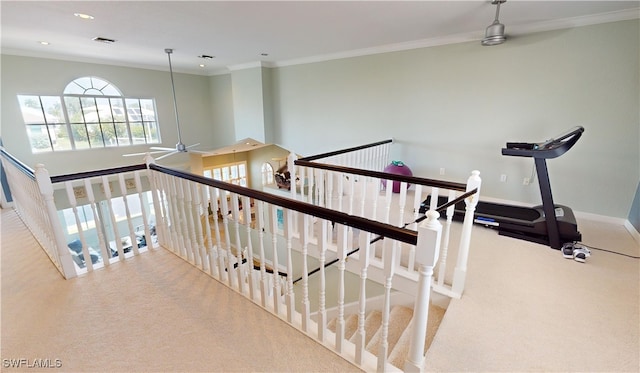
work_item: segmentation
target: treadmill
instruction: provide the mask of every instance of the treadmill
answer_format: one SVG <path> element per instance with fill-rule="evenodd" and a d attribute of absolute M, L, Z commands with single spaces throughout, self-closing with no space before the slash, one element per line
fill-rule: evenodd
<path fill-rule="evenodd" d="M 583 127 L 577 126 L 556 137 L 540 143 L 508 142 L 502 150 L 502 156 L 530 157 L 534 159 L 543 204 L 529 208 L 511 205 L 485 202 L 478 202 L 475 213 L 474 222 L 497 229 L 500 235 L 516 238 L 547 245 L 554 249 L 561 249 L 564 243 L 574 243 L 581 240 L 581 235 L 577 228 L 576 219 L 571 209 L 566 206 L 554 204 L 551 189 L 547 167 L 546 160 L 561 156 L 574 146 L 584 131 Z M 454 216 L 457 220 L 463 219 L 465 211 L 465 202 L 455 205 Z M 428 210 L 430 205 L 430 197 L 421 204 L 421 212 Z M 438 206 L 446 203 L 446 197 L 439 197 Z"/>

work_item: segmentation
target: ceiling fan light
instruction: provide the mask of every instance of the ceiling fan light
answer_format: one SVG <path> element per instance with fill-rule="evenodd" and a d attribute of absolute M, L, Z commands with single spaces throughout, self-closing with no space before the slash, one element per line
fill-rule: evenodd
<path fill-rule="evenodd" d="M 506 41 L 505 32 L 505 25 L 498 22 L 495 22 L 486 28 L 485 37 L 482 41 L 482 45 L 489 46 L 501 44 Z"/>

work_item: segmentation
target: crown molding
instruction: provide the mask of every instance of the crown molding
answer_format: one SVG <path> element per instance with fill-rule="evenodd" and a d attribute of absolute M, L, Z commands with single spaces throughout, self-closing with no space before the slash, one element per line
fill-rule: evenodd
<path fill-rule="evenodd" d="M 314 56 L 305 58 L 280 61 L 274 64 L 276 68 L 279 67 L 320 62 L 341 59 L 408 50 L 475 41 L 480 41 L 483 37 L 483 31 L 464 33 L 435 38 L 426 39 L 348 51 L 331 54 Z M 640 7 L 631 9 L 578 17 L 574 17 L 544 22 L 540 22 L 518 25 L 507 25 L 507 35 L 519 35 L 593 25 L 598 24 L 622 21 L 636 19 L 640 19 Z"/>

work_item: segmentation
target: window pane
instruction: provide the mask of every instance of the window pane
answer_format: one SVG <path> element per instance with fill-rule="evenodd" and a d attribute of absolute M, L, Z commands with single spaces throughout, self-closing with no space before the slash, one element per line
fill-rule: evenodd
<path fill-rule="evenodd" d="M 237 179 L 238 177 L 238 166 L 234 165 L 230 167 L 231 173 L 231 178 L 233 179 Z"/>
<path fill-rule="evenodd" d="M 18 95 L 18 98 L 20 105 L 23 117 L 25 124 L 44 124 L 45 122 L 41 104 L 38 96 L 32 96 Z"/>
<path fill-rule="evenodd" d="M 211 170 L 204 170 L 203 172 L 203 176 L 208 178 L 212 178 L 212 175 Z"/>
<path fill-rule="evenodd" d="M 71 124 L 72 135 L 74 140 L 76 150 L 77 149 L 85 149 L 89 147 L 88 135 L 84 124 Z"/>
<path fill-rule="evenodd" d="M 30 140 L 32 150 L 35 154 L 36 152 L 51 151 L 52 149 L 51 143 L 49 137 L 46 125 L 28 125 L 27 130 L 28 136 Z"/>
<path fill-rule="evenodd" d="M 219 169 L 215 169 L 213 170 L 214 176 L 213 178 L 216 180 L 222 180 L 221 174 L 221 170 Z"/>
<path fill-rule="evenodd" d="M 99 147 L 103 147 L 105 146 L 102 135 L 102 132 L 99 124 L 93 123 L 87 123 L 88 136 L 89 136 L 90 143 L 90 147 L 93 148 Z"/>
<path fill-rule="evenodd" d="M 133 143 L 134 144 L 144 144 L 145 142 L 144 130 L 141 122 L 130 122 L 130 126 Z"/>
<path fill-rule="evenodd" d="M 117 143 L 120 145 L 130 145 L 130 141 L 127 129 L 126 123 L 117 123 L 115 124 L 117 139 Z"/>
<path fill-rule="evenodd" d="M 98 111 L 98 115 L 100 122 L 113 122 L 113 116 L 111 110 L 110 100 L 106 98 L 96 98 L 97 109 Z"/>
<path fill-rule="evenodd" d="M 72 147 L 68 131 L 66 124 L 59 124 L 57 125 L 49 125 L 49 132 L 53 145 L 54 150 L 72 150 Z"/>
<path fill-rule="evenodd" d="M 81 98 L 80 100 L 82 109 L 84 116 L 84 121 L 87 123 L 99 123 L 99 118 L 96 105 L 96 102 L 94 98 Z"/>
<path fill-rule="evenodd" d="M 160 141 L 158 133 L 157 123 L 155 122 L 144 122 L 145 124 L 145 131 L 147 143 L 159 143 Z"/>
<path fill-rule="evenodd" d="M 40 99 L 42 103 L 45 115 L 45 119 L 48 124 L 59 123 L 65 123 L 64 115 L 62 109 L 60 97 L 56 96 L 41 96 Z"/>
<path fill-rule="evenodd" d="M 119 122 L 125 122 L 126 120 L 125 114 L 124 103 L 122 99 L 118 99 L 112 98 L 110 102 L 114 121 Z"/>
<path fill-rule="evenodd" d="M 224 181 L 228 181 L 229 179 L 229 167 L 223 167 L 222 170 L 222 180 Z"/>
<path fill-rule="evenodd" d="M 246 167 L 244 163 L 238 165 L 239 171 L 239 176 L 243 178 L 246 176 Z"/>
<path fill-rule="evenodd" d="M 70 123 L 84 123 L 84 117 L 83 119 L 80 103 L 79 97 L 64 97 L 65 105 L 69 119 Z"/>
<path fill-rule="evenodd" d="M 102 134 L 105 144 L 105 146 L 118 146 L 118 141 L 117 143 L 115 128 L 114 124 L 110 123 L 102 123 L 101 126 L 102 130 Z"/>

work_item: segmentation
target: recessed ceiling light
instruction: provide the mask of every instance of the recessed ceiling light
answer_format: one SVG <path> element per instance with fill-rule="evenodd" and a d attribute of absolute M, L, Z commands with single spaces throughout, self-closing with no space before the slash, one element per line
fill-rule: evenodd
<path fill-rule="evenodd" d="M 199 64 L 199 67 L 203 68 L 207 66 L 204 64 Z"/>
<path fill-rule="evenodd" d="M 93 41 L 105 43 L 110 44 L 115 43 L 116 40 L 102 37 L 96 37 L 92 38 Z"/>
<path fill-rule="evenodd" d="M 46 41 L 39 41 L 38 43 L 42 45 L 50 45 L 50 43 Z"/>
<path fill-rule="evenodd" d="M 81 18 L 81 19 L 92 20 L 94 19 L 94 17 L 90 15 L 82 13 L 74 13 L 74 16 Z"/>
<path fill-rule="evenodd" d="M 210 55 L 203 55 L 205 54 L 198 56 L 198 58 L 207 59 L 212 59 L 215 57 Z"/>

